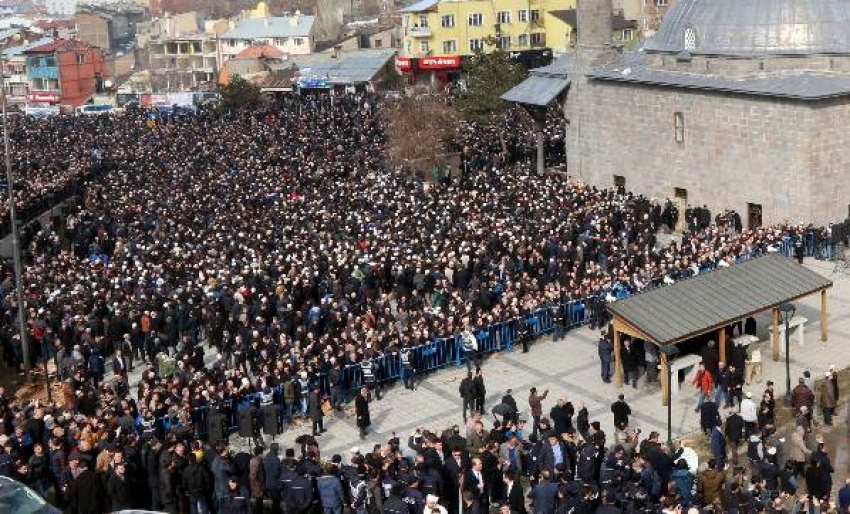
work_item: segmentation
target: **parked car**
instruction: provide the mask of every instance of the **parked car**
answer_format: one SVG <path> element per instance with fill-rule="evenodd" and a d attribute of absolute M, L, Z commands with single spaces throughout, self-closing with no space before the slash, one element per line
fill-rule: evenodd
<path fill-rule="evenodd" d="M 8 477 L 0 476 L 0 513 L 7 514 L 61 514 L 61 511 L 47 503 L 44 499 L 31 489 L 23 484 Z"/>

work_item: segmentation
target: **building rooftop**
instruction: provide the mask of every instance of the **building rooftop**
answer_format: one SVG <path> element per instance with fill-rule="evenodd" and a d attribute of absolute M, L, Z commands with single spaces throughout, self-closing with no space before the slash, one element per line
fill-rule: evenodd
<path fill-rule="evenodd" d="M 86 48 L 90 48 L 90 46 L 82 42 L 63 39 L 55 39 L 44 44 L 32 46 L 23 52 L 28 54 L 51 53 L 61 49 L 72 48 L 78 48 L 82 49 Z"/>
<path fill-rule="evenodd" d="M 592 69 L 588 74 L 591 79 L 665 87 L 711 91 L 811 101 L 846 96 L 850 96 L 850 75 L 824 72 L 800 71 L 792 71 L 763 75 L 739 77 L 711 74 L 704 74 L 666 70 L 646 65 L 640 52 L 630 52 L 620 62 L 608 67 Z"/>
<path fill-rule="evenodd" d="M 678 0 L 666 14 L 658 33 L 646 43 L 646 50 L 675 53 L 687 50 L 694 54 L 740 56 L 833 54 L 850 54 L 850 0 Z"/>
<path fill-rule="evenodd" d="M 369 82 L 397 55 L 395 49 L 371 49 L 348 52 L 341 52 L 336 58 L 330 53 L 291 56 L 288 60 L 276 63 L 270 63 L 269 68 L 274 72 L 280 72 L 292 68 L 294 64 L 300 71 L 300 79 L 305 80 L 317 79 L 326 81 L 330 84 L 353 84 Z"/>
<path fill-rule="evenodd" d="M 308 37 L 311 33 L 316 17 L 309 15 L 296 15 L 298 16 L 258 18 L 244 19 L 239 21 L 234 28 L 224 33 L 221 37 L 227 39 L 250 39 L 284 37 Z"/>
<path fill-rule="evenodd" d="M 253 45 L 237 54 L 236 58 L 268 58 L 281 59 L 285 57 L 285 53 L 276 47 L 269 45 Z"/>
<path fill-rule="evenodd" d="M 54 38 L 48 37 L 26 44 L 17 46 L 9 47 L 2 51 L 2 55 L 5 57 L 11 57 L 15 56 L 22 55 L 28 50 L 36 47 L 46 45 L 54 41 Z"/>
<path fill-rule="evenodd" d="M 421 12 L 426 11 L 436 6 L 439 2 L 439 0 L 421 0 L 407 7 L 399 10 L 400 12 L 409 13 Z"/>

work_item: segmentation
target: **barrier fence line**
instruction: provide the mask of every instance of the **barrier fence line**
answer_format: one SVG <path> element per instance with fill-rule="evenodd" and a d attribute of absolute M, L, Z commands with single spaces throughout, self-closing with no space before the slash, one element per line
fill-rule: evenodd
<path fill-rule="evenodd" d="M 593 322 L 604 323 L 606 296 L 594 295 L 589 297 L 537 309 L 523 317 L 528 337 L 533 340 L 558 329 L 562 333 Z M 461 336 L 457 334 L 449 337 L 434 337 L 431 341 L 411 348 L 417 375 L 452 366 L 461 366 L 471 357 L 464 352 Z M 473 332 L 479 346 L 473 357 L 504 351 L 511 352 L 520 335 L 517 329 L 519 318 L 498 322 Z M 376 381 L 380 384 L 402 380 L 405 371 L 399 353 L 393 352 L 373 359 Z M 261 393 L 250 393 L 234 404 L 233 400 L 223 401 L 219 410 L 224 416 L 226 429 L 230 435 L 238 430 L 238 411 L 260 402 Z M 364 383 L 359 362 L 346 366 L 342 371 L 339 389 L 346 401 L 348 394 L 360 389 Z M 278 411 L 278 422 L 291 422 L 295 411 L 303 411 L 303 406 L 298 399 L 287 405 L 282 387 L 273 388 L 274 404 Z M 834 257 L 834 245 L 824 242 L 817 244 L 812 234 L 807 234 L 811 239 L 811 246 L 805 240 L 803 244 L 807 256 L 821 258 Z M 207 436 L 207 406 L 199 406 L 190 413 L 197 436 Z M 786 257 L 794 257 L 797 239 L 795 235 L 783 237 L 776 250 Z M 331 395 L 331 388 L 327 374 L 322 373 L 310 383 L 311 390 L 317 383 L 325 396 Z M 617 299 L 629 297 L 636 292 L 623 285 L 617 285 L 612 290 L 612 295 Z M 156 420 L 156 424 L 167 432 L 175 423 L 178 427 L 183 423 L 175 418 L 164 417 Z M 736 263 L 741 263 L 765 253 L 759 248 L 755 248 L 748 253 L 736 257 Z M 677 280 L 710 272 L 717 268 L 717 263 L 711 262 L 700 267 L 695 274 L 681 277 Z M 642 291 L 650 290 L 663 284 L 663 278 L 659 277 L 649 281 Z M 557 319 L 563 320 L 559 327 Z"/>

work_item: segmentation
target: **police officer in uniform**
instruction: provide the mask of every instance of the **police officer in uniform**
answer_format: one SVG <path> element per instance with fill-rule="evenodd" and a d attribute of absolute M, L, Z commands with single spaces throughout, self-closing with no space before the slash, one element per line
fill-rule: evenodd
<path fill-rule="evenodd" d="M 364 357 L 364 359 L 361 363 L 361 369 L 363 377 L 363 384 L 367 387 L 370 392 L 374 391 L 377 400 L 381 400 L 381 392 L 379 383 L 377 377 L 379 370 L 379 366 L 377 362 L 373 360 L 371 352 L 367 352 Z"/>
<path fill-rule="evenodd" d="M 413 360 L 415 355 L 406 343 L 399 351 L 400 360 L 402 368 L 403 378 L 405 388 L 411 390 L 415 390 L 415 368 Z"/>

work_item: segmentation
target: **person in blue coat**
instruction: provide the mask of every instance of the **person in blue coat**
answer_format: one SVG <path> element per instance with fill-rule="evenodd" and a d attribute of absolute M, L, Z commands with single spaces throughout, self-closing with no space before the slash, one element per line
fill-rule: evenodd
<path fill-rule="evenodd" d="M 675 468 L 671 475 L 671 480 L 675 483 L 677 491 L 681 497 L 682 501 L 682 508 L 688 508 L 692 499 L 692 494 L 694 483 L 694 475 L 691 474 L 687 463 L 684 459 L 680 459 L 677 463 Z"/>
<path fill-rule="evenodd" d="M 534 488 L 532 492 L 533 510 L 533 514 L 553 514 L 556 509 L 558 490 L 558 484 L 551 481 L 551 476 L 549 472 L 545 470 L 540 473 L 540 482 Z"/>
<path fill-rule="evenodd" d="M 716 462 L 717 468 L 722 470 L 726 464 L 726 456 L 727 452 L 726 443 L 726 439 L 723 432 L 719 426 L 714 426 L 711 431 L 710 436 L 710 443 L 712 455 Z"/>

